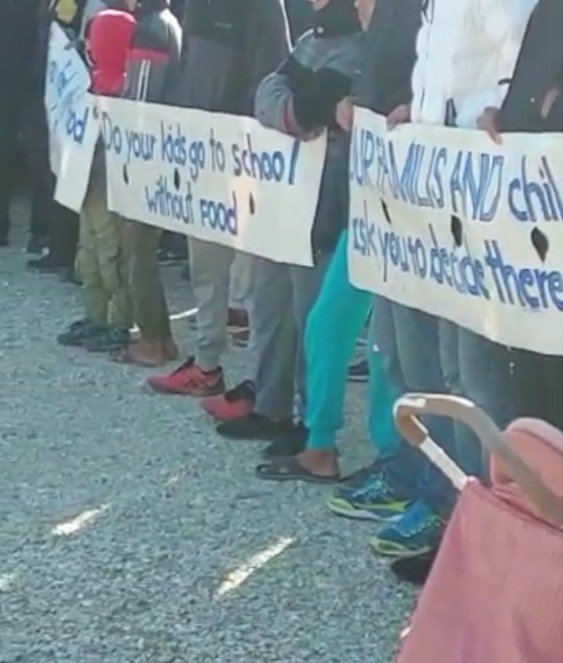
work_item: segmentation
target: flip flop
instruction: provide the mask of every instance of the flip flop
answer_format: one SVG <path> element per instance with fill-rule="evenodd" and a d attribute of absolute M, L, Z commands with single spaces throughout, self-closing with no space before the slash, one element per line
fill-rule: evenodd
<path fill-rule="evenodd" d="M 268 463 L 259 465 L 256 469 L 256 473 L 257 477 L 264 480 L 277 481 L 303 481 L 311 483 L 326 484 L 334 484 L 339 480 L 340 476 L 339 471 L 335 475 L 327 476 L 317 475 L 302 466 L 297 457 L 279 457 Z"/>
<path fill-rule="evenodd" d="M 147 368 L 156 368 L 162 365 L 157 363 L 139 360 L 133 357 L 130 351 L 130 347 L 125 347 L 110 353 L 110 357 L 111 361 L 117 363 L 125 365 L 135 365 Z"/>

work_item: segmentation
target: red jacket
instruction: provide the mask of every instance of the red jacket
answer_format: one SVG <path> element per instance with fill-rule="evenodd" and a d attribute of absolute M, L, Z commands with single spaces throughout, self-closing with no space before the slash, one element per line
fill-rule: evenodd
<path fill-rule="evenodd" d="M 124 88 L 127 60 L 129 53 L 132 39 L 137 23 L 134 17 L 126 11 L 108 9 L 97 14 L 89 23 L 86 36 L 88 57 L 91 63 L 92 85 L 91 91 L 95 94 L 110 96 L 119 96 Z"/>

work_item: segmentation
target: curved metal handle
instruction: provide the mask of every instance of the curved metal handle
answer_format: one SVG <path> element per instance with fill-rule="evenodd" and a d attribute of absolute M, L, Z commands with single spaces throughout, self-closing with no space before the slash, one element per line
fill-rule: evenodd
<path fill-rule="evenodd" d="M 502 434 L 485 412 L 466 399 L 445 395 L 413 394 L 406 395 L 397 401 L 394 412 L 397 428 L 407 441 L 415 446 L 420 447 L 429 439 L 429 432 L 417 418 L 423 415 L 444 416 L 464 423 L 474 431 L 483 445 L 503 461 L 510 476 L 521 488 L 530 500 L 549 522 L 563 529 L 563 500 L 548 487 L 536 471 L 529 466 L 507 442 Z"/>

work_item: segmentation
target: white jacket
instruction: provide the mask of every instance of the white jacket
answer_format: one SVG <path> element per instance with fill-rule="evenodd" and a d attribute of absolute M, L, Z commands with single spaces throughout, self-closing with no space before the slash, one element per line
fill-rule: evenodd
<path fill-rule="evenodd" d="M 423 14 L 423 23 L 417 39 L 417 60 L 412 79 L 413 94 L 412 109 L 412 121 L 433 124 L 445 124 L 448 101 L 452 101 L 455 109 L 457 126 L 465 128 L 475 128 L 476 121 L 487 106 L 500 107 L 506 93 L 516 62 L 528 20 L 538 0 L 429 0 L 427 9 Z"/>

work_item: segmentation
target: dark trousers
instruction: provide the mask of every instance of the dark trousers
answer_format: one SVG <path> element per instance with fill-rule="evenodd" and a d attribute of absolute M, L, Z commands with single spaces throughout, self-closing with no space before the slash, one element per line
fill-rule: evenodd
<path fill-rule="evenodd" d="M 542 419 L 563 430 L 563 357 L 547 356 L 521 350 L 516 350 L 512 353 L 514 364 L 514 392 L 518 416 L 531 417 Z"/>
<path fill-rule="evenodd" d="M 9 81 L 0 79 L 0 239 L 7 238 L 10 227 L 10 205 L 13 192 L 14 176 L 14 166 L 16 153 L 19 113 L 20 108 L 19 97 L 12 88 Z"/>

